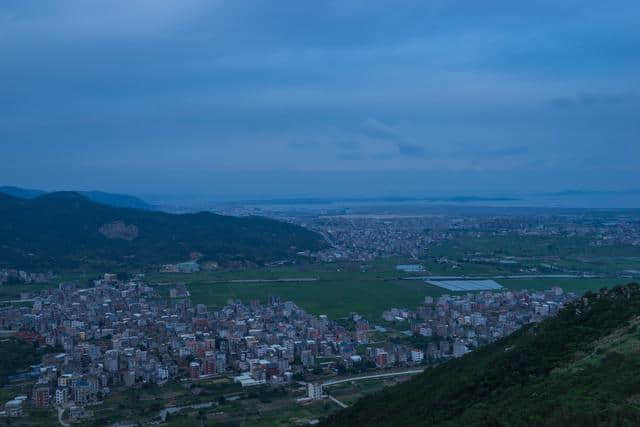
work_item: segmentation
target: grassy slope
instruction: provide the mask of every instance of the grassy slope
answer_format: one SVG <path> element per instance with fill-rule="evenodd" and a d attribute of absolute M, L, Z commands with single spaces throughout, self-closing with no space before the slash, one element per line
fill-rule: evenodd
<path fill-rule="evenodd" d="M 329 418 L 324 425 L 343 426 L 361 425 L 508 426 L 571 426 L 604 425 L 634 426 L 640 424 L 640 357 L 638 346 L 640 331 L 637 320 L 640 309 L 640 290 L 637 284 L 615 288 L 601 294 L 587 294 L 585 299 L 567 308 L 557 317 L 536 325 L 531 325 L 504 339 L 461 358 L 431 369 L 410 381 L 361 401 L 356 405 Z"/>

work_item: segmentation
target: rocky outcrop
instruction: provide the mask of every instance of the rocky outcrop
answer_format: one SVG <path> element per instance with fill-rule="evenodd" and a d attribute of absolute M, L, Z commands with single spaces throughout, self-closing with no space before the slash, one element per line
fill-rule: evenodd
<path fill-rule="evenodd" d="M 131 224 L 128 225 L 121 221 L 115 221 L 107 224 L 103 224 L 99 229 L 99 232 L 109 239 L 120 239 L 124 240 L 131 241 L 137 238 L 139 234 L 138 226 Z"/>

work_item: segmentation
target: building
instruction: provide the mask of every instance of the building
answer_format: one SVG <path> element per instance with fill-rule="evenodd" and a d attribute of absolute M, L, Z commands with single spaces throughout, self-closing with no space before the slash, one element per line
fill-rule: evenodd
<path fill-rule="evenodd" d="M 469 352 L 468 348 L 466 346 L 463 342 L 459 341 L 455 341 L 453 345 L 453 354 L 455 358 L 460 357 Z"/>
<path fill-rule="evenodd" d="M 116 350 L 108 350 L 105 352 L 105 356 L 104 360 L 105 360 L 104 366 L 106 371 L 111 373 L 119 371 L 118 370 L 118 351 Z"/>
<path fill-rule="evenodd" d="M 425 272 L 425 269 L 423 265 L 419 264 L 408 264 L 406 265 L 396 265 L 396 270 L 407 273 L 414 273 Z"/>
<path fill-rule="evenodd" d="M 35 406 L 40 408 L 48 406 L 50 402 L 50 391 L 48 386 L 36 386 L 33 393 L 33 401 Z"/>
<path fill-rule="evenodd" d="M 58 386 L 61 387 L 68 387 L 71 383 L 73 376 L 72 374 L 62 374 L 58 379 Z"/>
<path fill-rule="evenodd" d="M 423 361 L 424 357 L 424 352 L 421 350 L 417 349 L 413 349 L 412 351 L 411 349 L 411 360 L 414 362 L 419 363 Z"/>
<path fill-rule="evenodd" d="M 307 386 L 308 398 L 314 400 L 321 400 L 323 397 L 323 390 L 322 383 L 318 382 L 315 382 L 311 383 L 307 383 Z"/>
<path fill-rule="evenodd" d="M 128 387 L 132 387 L 136 384 L 136 380 L 135 371 L 129 371 L 129 370 L 122 373 L 122 378 L 125 386 Z"/>
<path fill-rule="evenodd" d="M 388 353 L 382 349 L 376 349 L 375 359 L 375 363 L 378 368 L 384 368 L 387 366 L 388 362 Z"/>
<path fill-rule="evenodd" d="M 215 369 L 218 374 L 223 374 L 226 370 L 226 356 L 225 354 L 221 352 L 217 352 L 216 354 Z"/>
<path fill-rule="evenodd" d="M 67 402 L 68 396 L 68 389 L 65 387 L 60 387 L 56 389 L 55 396 L 55 401 L 56 405 L 63 405 Z"/>
<path fill-rule="evenodd" d="M 200 377 L 200 365 L 199 363 L 194 361 L 190 363 L 189 368 L 190 377 L 193 379 L 199 379 Z"/>
<path fill-rule="evenodd" d="M 313 366 L 314 362 L 314 358 L 313 354 L 311 350 L 303 350 L 301 353 L 301 360 L 302 364 L 306 367 Z"/>
<path fill-rule="evenodd" d="M 204 367 L 203 365 L 205 375 L 212 375 L 216 373 L 216 355 L 214 351 L 207 351 L 205 352 L 204 363 Z"/>
<path fill-rule="evenodd" d="M 103 277 L 103 280 L 104 282 L 109 284 L 117 282 L 117 274 L 109 273 L 105 273 Z"/>
<path fill-rule="evenodd" d="M 168 380 L 169 376 L 169 370 L 165 367 L 159 367 L 157 370 L 157 381 L 160 385 L 164 383 Z"/>
<path fill-rule="evenodd" d="M 15 399 L 8 401 L 5 405 L 5 412 L 7 417 L 19 417 L 23 416 L 23 413 L 22 400 Z"/>
<path fill-rule="evenodd" d="M 87 404 L 90 400 L 90 384 L 86 381 L 79 381 L 74 388 L 74 403 L 81 406 Z"/>
<path fill-rule="evenodd" d="M 196 261 L 186 261 L 188 262 L 178 263 L 176 266 L 177 271 L 183 273 L 192 273 L 200 271 L 200 267 Z"/>

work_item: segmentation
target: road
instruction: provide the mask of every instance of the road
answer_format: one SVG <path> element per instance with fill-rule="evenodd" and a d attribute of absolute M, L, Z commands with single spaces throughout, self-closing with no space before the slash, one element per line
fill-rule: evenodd
<path fill-rule="evenodd" d="M 211 408 L 216 402 L 204 402 L 206 403 L 194 404 L 185 406 L 165 408 L 159 411 L 158 415 L 161 419 L 165 423 L 167 415 L 177 413 L 186 408 L 197 409 Z"/>
<path fill-rule="evenodd" d="M 57 408 L 58 420 L 63 427 L 69 427 L 70 425 L 70 424 L 65 422 L 62 420 L 62 416 L 64 412 L 64 408 L 63 407 L 59 407 Z"/>
<path fill-rule="evenodd" d="M 345 404 L 332 396 L 327 394 L 326 396 L 331 400 L 341 407 L 343 408 L 347 408 L 349 406 Z"/>
<path fill-rule="evenodd" d="M 323 387 L 331 386 L 337 384 L 348 382 L 364 380 L 369 379 L 381 378 L 397 376 L 406 375 L 411 375 L 421 373 L 425 370 L 421 369 L 417 369 L 415 370 L 401 371 L 397 372 L 381 374 L 370 375 L 358 377 L 344 378 L 344 379 L 328 381 L 323 383 Z"/>
<path fill-rule="evenodd" d="M 507 279 L 589 279 L 600 278 L 603 276 L 590 274 L 522 274 L 520 275 L 499 275 L 477 276 L 414 276 L 404 277 L 403 280 L 461 280 L 483 280 L 488 279 L 492 280 Z"/>
<path fill-rule="evenodd" d="M 289 278 L 267 279 L 237 279 L 222 281 L 218 281 L 216 282 L 225 283 L 235 284 L 242 283 L 262 283 L 285 282 L 309 282 L 318 281 L 319 279 L 315 277 L 300 277 L 296 278 Z"/>

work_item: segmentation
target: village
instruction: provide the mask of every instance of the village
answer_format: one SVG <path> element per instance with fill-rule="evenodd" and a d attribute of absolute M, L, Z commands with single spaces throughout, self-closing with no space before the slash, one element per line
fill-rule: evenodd
<path fill-rule="evenodd" d="M 29 396 L 17 396 L 4 403 L 3 417 L 21 417 L 26 407 L 53 408 L 66 412 L 71 422 L 92 417 L 91 409 L 112 394 L 149 384 L 161 385 L 177 381 L 197 381 L 213 378 L 229 378 L 243 387 L 306 385 L 308 392 L 301 402 L 326 398 L 322 385 L 357 374 L 381 374 L 395 370 L 422 367 L 456 357 L 509 334 L 526 324 L 539 321 L 555 313 L 576 296 L 559 288 L 538 292 L 518 291 L 485 292 L 427 297 L 415 310 L 393 308 L 384 312 L 381 319 L 367 319 L 355 312 L 347 319 L 332 320 L 325 315 L 310 314 L 293 303 L 272 295 L 264 302 L 231 300 L 222 308 L 214 311 L 202 304 L 192 304 L 187 290 L 182 285 L 170 285 L 169 298 L 163 297 L 140 274 L 128 280 L 119 280 L 116 274 L 105 274 L 90 287 L 82 288 L 72 283 L 61 283 L 57 289 L 44 290 L 34 297 L 32 307 L 5 307 L 0 310 L 0 328 L 51 349 L 32 370 L 9 375 L 9 381 L 31 379 L 34 384 Z"/>

